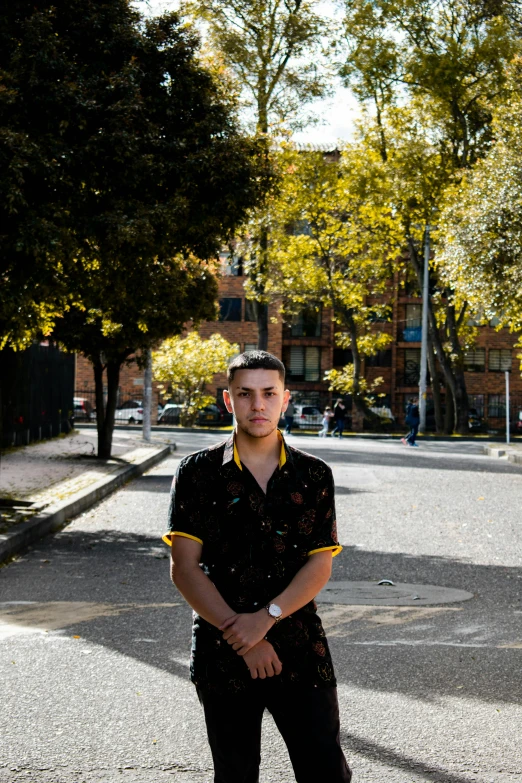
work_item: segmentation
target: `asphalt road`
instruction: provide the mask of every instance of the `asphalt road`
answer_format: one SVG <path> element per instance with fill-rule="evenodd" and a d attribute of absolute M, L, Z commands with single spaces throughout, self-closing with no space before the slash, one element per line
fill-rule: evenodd
<path fill-rule="evenodd" d="M 335 471 L 340 539 L 345 549 L 334 561 L 333 580 L 381 580 L 445 586 L 471 591 L 474 599 L 453 605 L 404 607 L 323 605 L 321 612 L 328 633 L 338 676 L 344 747 L 357 783 L 407 783 L 415 781 L 502 783 L 522 781 L 522 467 L 483 456 L 475 444 L 428 443 L 415 450 L 390 441 L 336 440 L 295 436 L 292 443 L 327 460 Z M 176 436 L 179 449 L 172 457 L 0 571 L 0 783 L 115 783 L 210 783 L 212 776 L 201 711 L 187 673 L 191 613 L 168 579 L 168 557 L 160 536 L 164 528 L 171 477 L 180 456 L 221 439 L 216 435 L 197 433 Z M 293 779 L 284 747 L 268 715 L 264 725 L 262 783 L 290 783 Z"/>

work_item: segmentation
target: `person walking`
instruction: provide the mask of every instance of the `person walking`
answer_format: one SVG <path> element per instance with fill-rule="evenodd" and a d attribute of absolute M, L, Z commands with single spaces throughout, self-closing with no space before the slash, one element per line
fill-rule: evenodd
<path fill-rule="evenodd" d="M 322 429 L 318 432 L 319 437 L 326 437 L 328 433 L 330 422 L 333 417 L 333 413 L 330 407 L 328 405 L 323 413 L 322 424 Z"/>
<path fill-rule="evenodd" d="M 235 414 L 237 425 L 229 440 L 186 457 L 180 462 L 172 487 L 169 514 L 169 531 L 163 538 L 171 547 L 171 579 L 194 610 L 191 677 L 203 708 L 214 765 L 214 783 L 258 783 L 262 716 L 268 708 L 286 744 L 297 783 L 349 783 L 352 776 L 340 745 L 340 725 L 335 674 L 327 640 L 313 599 L 330 578 L 332 558 L 341 551 L 336 532 L 333 476 L 325 462 L 287 445 L 276 427 L 288 403 L 284 364 L 265 351 L 252 351 L 234 358 L 228 369 L 229 390 L 223 393 L 227 409 Z"/>
<path fill-rule="evenodd" d="M 332 432 L 332 438 L 337 432 L 340 439 L 344 430 L 346 406 L 344 404 L 341 397 L 336 402 L 334 407 L 333 414 L 335 422 L 335 426 Z"/>
<path fill-rule="evenodd" d="M 295 413 L 295 406 L 293 403 L 293 398 L 290 396 L 287 407 L 284 414 L 285 421 L 286 423 L 285 434 L 291 434 L 291 430 L 293 425 Z"/>
<path fill-rule="evenodd" d="M 410 431 L 406 437 L 401 439 L 401 441 L 404 445 L 408 445 L 412 447 L 418 447 L 416 440 L 417 435 L 420 423 L 420 417 L 418 403 L 418 398 L 410 398 L 407 408 L 405 422 L 410 427 Z"/>

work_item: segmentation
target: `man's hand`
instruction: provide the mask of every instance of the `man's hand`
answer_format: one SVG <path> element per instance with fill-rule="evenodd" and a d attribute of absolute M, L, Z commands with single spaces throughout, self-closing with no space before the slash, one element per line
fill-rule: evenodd
<path fill-rule="evenodd" d="M 218 629 L 224 631 L 223 637 L 232 647 L 238 654 L 243 656 L 263 639 L 268 631 L 274 625 L 274 620 L 270 617 L 265 609 L 252 613 L 238 614 L 225 621 Z"/>
<path fill-rule="evenodd" d="M 282 665 L 271 643 L 263 639 L 244 655 L 244 659 L 249 669 L 252 679 L 271 677 L 280 674 L 282 670 Z"/>

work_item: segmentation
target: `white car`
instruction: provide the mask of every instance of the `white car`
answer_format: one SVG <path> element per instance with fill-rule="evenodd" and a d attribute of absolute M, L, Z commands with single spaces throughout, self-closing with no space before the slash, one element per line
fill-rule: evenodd
<path fill-rule="evenodd" d="M 309 405 L 295 405 L 294 422 L 293 426 L 302 429 L 311 429 L 320 428 L 322 425 L 323 413 L 317 406 Z"/>
<path fill-rule="evenodd" d="M 143 422 L 143 404 L 141 400 L 127 400 L 118 407 L 115 412 L 115 422 L 127 422 L 130 424 Z M 162 413 L 162 406 L 158 405 L 157 407 L 158 411 L 158 416 Z"/>

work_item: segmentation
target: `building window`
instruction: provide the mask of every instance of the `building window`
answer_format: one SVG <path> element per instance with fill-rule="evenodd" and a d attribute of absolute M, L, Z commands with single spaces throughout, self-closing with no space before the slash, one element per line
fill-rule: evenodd
<path fill-rule="evenodd" d="M 485 368 L 485 348 L 476 348 L 476 349 L 464 352 L 464 370 L 470 372 L 484 372 Z"/>
<path fill-rule="evenodd" d="M 334 348 L 333 353 L 333 367 L 343 367 L 349 364 L 353 364 L 353 354 L 351 349 Z"/>
<path fill-rule="evenodd" d="M 245 316 L 244 320 L 247 321 L 254 322 L 257 320 L 256 316 L 255 307 L 256 303 L 252 300 L 246 299 L 245 302 Z"/>
<path fill-rule="evenodd" d="M 257 350 L 257 343 L 244 343 L 244 352 L 252 351 Z"/>
<path fill-rule="evenodd" d="M 225 276 L 243 276 L 243 261 L 242 257 L 228 251 L 221 251 L 219 256 L 222 272 Z"/>
<path fill-rule="evenodd" d="M 304 308 L 298 315 L 292 317 L 291 326 L 291 337 L 321 337 L 321 308 L 316 309 L 312 307 Z"/>
<path fill-rule="evenodd" d="M 392 367 L 392 350 L 381 350 L 374 355 L 365 357 L 366 366 L 371 367 Z"/>
<path fill-rule="evenodd" d="M 500 372 L 510 371 L 512 364 L 512 351 L 509 349 L 489 349 L 489 361 L 488 365 L 489 371 Z"/>
<path fill-rule="evenodd" d="M 219 300 L 219 306 L 220 310 L 219 319 L 221 321 L 241 321 L 241 298 L 224 298 Z"/>
<path fill-rule="evenodd" d="M 404 374 L 403 385 L 411 387 L 418 386 L 420 378 L 420 349 L 414 349 L 406 349 L 404 353 Z"/>
<path fill-rule="evenodd" d="M 475 412 L 478 416 L 483 417 L 484 415 L 484 403 L 485 399 L 483 394 L 468 396 L 470 414 L 471 413 Z"/>
<path fill-rule="evenodd" d="M 313 346 L 290 346 L 285 349 L 284 361 L 289 379 L 296 381 L 320 381 L 320 348 Z"/>
<path fill-rule="evenodd" d="M 406 342 L 420 342 L 422 338 L 422 305 L 418 304 L 408 304 L 406 307 L 406 315 L 405 324 L 402 335 L 402 340 Z"/>
<path fill-rule="evenodd" d="M 505 395 L 495 395 L 491 394 L 493 395 L 489 395 L 488 402 L 488 417 L 493 418 L 505 418 L 506 412 Z"/>

